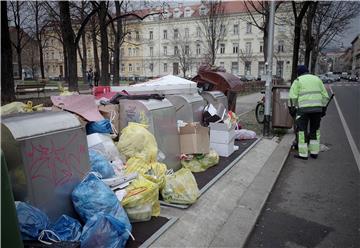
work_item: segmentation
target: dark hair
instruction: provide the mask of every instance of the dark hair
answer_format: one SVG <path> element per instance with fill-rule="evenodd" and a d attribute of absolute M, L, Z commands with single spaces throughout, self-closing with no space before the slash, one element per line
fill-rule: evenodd
<path fill-rule="evenodd" d="M 297 72 L 298 76 L 300 76 L 306 73 L 310 73 L 309 72 L 306 66 L 304 65 L 298 65 L 297 68 Z"/>

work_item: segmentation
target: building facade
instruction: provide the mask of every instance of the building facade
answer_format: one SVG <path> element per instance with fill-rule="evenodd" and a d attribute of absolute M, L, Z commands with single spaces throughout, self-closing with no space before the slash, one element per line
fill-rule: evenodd
<path fill-rule="evenodd" d="M 351 42 L 352 46 L 352 75 L 360 76 L 360 34 Z"/>

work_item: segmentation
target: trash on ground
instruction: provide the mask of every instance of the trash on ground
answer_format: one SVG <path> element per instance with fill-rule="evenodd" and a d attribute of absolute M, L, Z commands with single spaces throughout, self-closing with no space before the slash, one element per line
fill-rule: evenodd
<path fill-rule="evenodd" d="M 236 149 L 234 145 L 235 139 L 235 130 L 236 124 L 233 124 L 230 120 L 230 118 L 226 118 L 227 121 L 223 123 L 210 123 L 210 147 L 216 151 L 220 156 L 227 157 L 231 155 Z"/>
<path fill-rule="evenodd" d="M 104 120 L 96 121 L 92 121 L 87 123 L 86 126 L 86 134 L 89 135 L 95 133 L 105 133 L 109 134 L 113 132 L 112 129 L 111 122 L 107 119 L 102 119 Z"/>
<path fill-rule="evenodd" d="M 128 126 L 123 129 L 117 146 L 121 154 L 123 154 L 128 159 L 132 157 L 142 158 L 146 162 L 155 162 L 157 158 L 158 148 L 157 143 L 154 136 L 147 130 L 145 125 L 139 124 L 140 123 L 129 122 Z"/>
<path fill-rule="evenodd" d="M 255 139 L 256 137 L 256 133 L 253 131 L 251 130 L 241 129 L 239 130 L 235 130 L 235 139 L 240 140 Z"/>
<path fill-rule="evenodd" d="M 100 153 L 94 150 L 90 149 L 89 150 L 89 158 L 91 169 L 91 171 L 99 173 L 104 179 L 114 177 L 115 175 L 115 173 L 112 166 L 106 158 Z"/>
<path fill-rule="evenodd" d="M 180 127 L 180 152 L 184 154 L 200 154 L 209 153 L 209 128 L 201 126 L 199 123 L 189 123 L 183 127 Z"/>
<path fill-rule="evenodd" d="M 189 155 L 183 156 L 183 158 L 181 161 L 182 166 L 186 168 L 191 170 L 191 172 L 200 172 L 205 171 L 209 168 L 219 163 L 219 156 L 215 150 L 211 149 L 210 148 L 210 152 L 207 154 L 203 154 Z"/>
<path fill-rule="evenodd" d="M 194 177 L 190 170 L 185 168 L 183 168 L 172 174 L 166 175 L 165 186 L 161 192 L 162 198 L 163 196 L 164 201 L 171 203 L 180 204 L 192 204 L 196 201 L 199 196 L 199 191 L 198 186 Z"/>
<path fill-rule="evenodd" d="M 111 137 L 105 134 L 96 133 L 92 133 L 94 134 L 87 135 L 87 138 L 88 148 L 96 151 L 102 154 L 107 160 L 112 162 L 117 161 L 121 161 L 121 155 L 118 150 L 115 144 L 111 138 Z"/>

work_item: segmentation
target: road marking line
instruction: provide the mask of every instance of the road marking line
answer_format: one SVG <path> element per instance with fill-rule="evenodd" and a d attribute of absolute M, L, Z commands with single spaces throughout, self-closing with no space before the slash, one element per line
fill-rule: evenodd
<path fill-rule="evenodd" d="M 358 167 L 358 168 L 360 172 L 360 154 L 358 149 L 357 148 L 355 143 L 348 126 L 343 115 L 336 98 L 336 96 L 334 96 L 334 101 L 338 112 L 344 129 L 349 142 L 349 144 L 350 146 L 355 159 L 355 161 Z M 334 93 L 331 87 L 330 88 L 332 95 Z"/>

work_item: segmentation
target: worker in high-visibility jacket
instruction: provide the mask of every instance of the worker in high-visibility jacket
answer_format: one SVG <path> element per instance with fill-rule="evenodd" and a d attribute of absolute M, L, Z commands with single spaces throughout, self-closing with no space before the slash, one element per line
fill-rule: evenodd
<path fill-rule="evenodd" d="M 303 64 L 297 67 L 298 76 L 294 81 L 290 89 L 289 96 L 289 110 L 291 114 L 296 116 L 295 121 L 297 127 L 298 153 L 297 158 L 308 159 L 308 152 L 312 158 L 317 158 L 320 150 L 320 122 L 326 111 L 326 105 L 329 99 L 328 94 L 321 79 L 318 77 L 309 73 L 308 69 Z M 308 132 L 308 126 L 310 123 L 310 129 Z"/>

